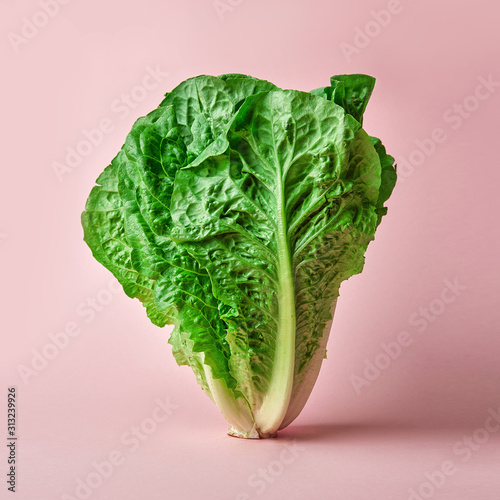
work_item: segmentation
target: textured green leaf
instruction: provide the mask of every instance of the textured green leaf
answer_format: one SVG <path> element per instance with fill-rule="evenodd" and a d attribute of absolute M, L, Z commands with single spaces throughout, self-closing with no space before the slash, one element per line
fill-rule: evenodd
<path fill-rule="evenodd" d="M 307 400 L 324 357 L 329 329 L 341 282 L 362 270 L 365 250 L 386 210 L 383 204 L 391 194 L 395 181 L 394 161 L 378 139 L 369 137 L 361 128 L 363 114 L 375 80 L 367 75 L 343 75 L 332 77 L 330 84 L 309 93 L 279 89 L 272 83 L 241 74 L 228 74 L 215 77 L 204 75 L 187 80 L 167 94 L 157 109 L 136 121 L 120 153 L 99 178 L 90 195 L 82 219 L 86 240 L 96 259 L 108 268 L 119 280 L 127 294 L 142 301 L 152 322 L 158 325 L 175 324 L 170 340 L 177 363 L 190 365 L 202 387 L 232 424 L 230 433 L 245 437 L 269 437 L 296 417 Z"/>
<path fill-rule="evenodd" d="M 290 91 L 273 91 L 247 98 L 229 130 L 227 147 L 221 153 L 182 169 L 177 173 L 171 207 L 174 226 L 171 237 L 190 253 L 211 276 L 215 296 L 229 308 L 223 317 L 228 327 L 232 355 L 244 359 L 248 366 L 232 375 L 252 373 L 252 383 L 245 377 L 238 387 L 257 413 L 282 370 L 288 370 L 288 380 L 280 383 L 289 389 L 301 383 L 300 375 L 316 349 L 326 323 L 331 319 L 330 309 L 341 281 L 362 269 L 364 252 L 375 231 L 377 220 L 375 205 L 379 196 L 380 164 L 378 156 L 368 136 L 359 127 L 359 123 L 336 104 L 304 92 Z M 276 363 L 277 356 L 290 348 L 292 342 L 290 359 L 282 366 Z M 282 328 L 282 314 L 294 317 L 288 331 Z"/>
<path fill-rule="evenodd" d="M 397 178 L 394 158 L 386 153 L 386 149 L 378 138 L 374 137 L 370 137 L 371 140 L 379 157 L 381 165 L 381 186 L 379 196 L 377 203 L 378 212 L 383 216 L 387 210 L 383 205 L 389 198 L 395 186 Z"/>
<path fill-rule="evenodd" d="M 97 180 L 98 186 L 94 187 L 87 201 L 85 210 L 82 215 L 82 224 L 84 228 L 84 239 L 91 249 L 95 258 L 113 273 L 123 287 L 126 294 L 130 297 L 139 299 L 145 306 L 149 317 L 154 324 L 162 326 L 172 321 L 173 310 L 167 308 L 160 311 L 156 305 L 154 298 L 153 291 L 155 280 L 139 272 L 132 264 L 132 248 L 126 236 L 124 210 L 122 200 L 118 191 L 118 170 L 124 155 L 120 153 L 106 169 Z"/>
<path fill-rule="evenodd" d="M 173 346 L 173 352 L 179 364 L 190 364 L 199 382 L 211 397 L 203 365 L 211 367 L 211 377 L 223 379 L 228 388 L 234 388 L 235 384 L 228 370 L 228 352 L 223 321 L 219 318 L 218 305 L 211 292 L 211 282 L 207 273 L 200 270 L 196 261 L 172 242 L 169 236 L 171 225 L 169 205 L 176 171 L 211 146 L 217 136 L 226 132 L 230 121 L 247 94 L 275 88 L 273 84 L 247 77 L 220 79 L 210 76 L 187 80 L 167 95 L 158 108 L 136 122 L 117 158 L 98 181 L 107 183 L 94 188 L 82 218 L 87 241 L 97 259 L 115 274 L 129 296 L 139 298 L 145 305 L 150 319 L 160 327 L 169 322 L 176 325 L 169 341 Z M 111 231 L 118 231 L 123 248 L 120 253 L 117 244 L 110 246 L 101 227 Z M 96 212 L 96 207 L 109 198 L 110 186 L 113 190 L 112 204 Z M 126 251 L 126 273 L 119 267 Z M 113 183 L 108 182 L 112 168 Z"/>

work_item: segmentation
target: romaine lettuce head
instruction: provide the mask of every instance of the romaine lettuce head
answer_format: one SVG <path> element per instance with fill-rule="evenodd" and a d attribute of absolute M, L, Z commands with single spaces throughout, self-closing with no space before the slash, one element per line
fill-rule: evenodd
<path fill-rule="evenodd" d="M 96 259 L 113 273 L 129 296 L 141 300 L 151 321 L 157 326 L 175 325 L 169 341 L 178 364 L 191 366 L 200 385 L 231 424 L 229 434 L 248 438 L 271 437 L 298 417 L 311 392 L 321 366 L 341 282 L 363 269 L 365 251 L 386 211 L 384 205 L 396 182 L 394 161 L 377 138 L 370 137 L 361 127 L 363 113 L 374 86 L 374 78 L 364 75 L 343 75 L 332 77 L 330 85 L 308 92 L 280 89 L 271 83 L 238 73 L 216 77 L 203 75 L 187 80 L 167 94 L 158 108 L 136 121 L 120 152 L 97 180 L 82 215 L 85 240 Z"/>

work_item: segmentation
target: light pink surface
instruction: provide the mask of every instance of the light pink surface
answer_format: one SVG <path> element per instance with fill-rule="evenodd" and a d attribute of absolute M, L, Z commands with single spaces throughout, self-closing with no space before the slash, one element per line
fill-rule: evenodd
<path fill-rule="evenodd" d="M 498 223 L 500 98 L 498 7 L 492 0 L 378 2 L 226 0 L 68 2 L 52 5 L 53 18 L 44 17 L 40 1 L 0 1 L 2 76 L 2 175 L 0 185 L 0 256 L 2 279 L 1 387 L 18 386 L 18 478 L 15 497 L 1 483 L 0 498 L 47 500 L 89 497 L 93 500 L 289 499 L 390 500 L 428 498 L 452 500 L 498 500 L 500 496 L 500 434 L 491 417 L 500 408 L 499 227 Z M 325 363 L 312 396 L 301 416 L 275 440 L 247 441 L 226 437 L 226 422 L 197 385 L 189 369 L 177 367 L 167 344 L 168 332 L 150 325 L 139 303 L 113 291 L 109 273 L 94 261 L 82 240 L 79 216 L 94 180 L 120 148 L 134 120 L 157 106 L 164 93 L 191 75 L 242 72 L 270 80 L 283 87 L 307 90 L 327 84 L 331 74 L 364 72 L 378 79 L 365 119 L 365 129 L 380 138 L 400 163 L 401 179 L 389 203 L 389 212 L 369 249 L 364 272 L 343 284 Z M 58 180 L 52 164 L 65 161 L 68 147 L 76 148 L 87 132 L 104 124 L 106 132 L 81 163 Z M 371 381 L 356 387 L 368 363 L 385 362 L 383 346 L 399 338 L 410 344 Z M 71 326 L 81 332 L 62 349 L 50 350 L 51 337 Z M 20 43 L 24 24 L 35 17 L 41 27 Z M 120 464 L 96 474 L 94 464 L 111 458 Z M 152 433 L 139 443 L 131 438 L 135 425 Z M 0 405 L 1 436 L 5 434 L 6 402 Z M 3 442 L 0 469 L 5 478 L 7 456 Z M 96 488 L 77 491 L 78 480 L 89 481 Z M 461 118 L 454 106 L 464 104 L 471 112 Z M 41 351 L 54 356 L 44 364 L 35 358 Z M 124 105 L 121 95 L 133 92 L 137 99 Z M 20 376 L 34 362 L 36 371 Z M 100 311 L 88 312 L 93 299 Z M 488 92 L 481 79 L 493 81 Z M 143 80 L 150 71 L 158 78 Z M 434 472 L 444 467 L 449 475 Z"/>

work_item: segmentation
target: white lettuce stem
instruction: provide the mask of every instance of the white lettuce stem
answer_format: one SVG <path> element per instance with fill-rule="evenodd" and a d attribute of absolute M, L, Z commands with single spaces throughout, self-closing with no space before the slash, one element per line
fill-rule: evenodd
<path fill-rule="evenodd" d="M 212 397 L 215 403 L 218 407 L 223 415 L 232 427 L 229 433 L 238 437 L 253 438 L 260 437 L 255 429 L 255 423 L 247 403 L 241 397 L 236 399 L 233 392 L 227 388 L 225 382 L 220 379 L 214 379 L 211 369 L 208 365 L 204 364 L 205 377 Z"/>
<path fill-rule="evenodd" d="M 337 298 L 332 303 L 330 310 L 333 318 L 326 324 L 321 337 L 318 341 L 318 346 L 311 359 L 305 367 L 298 384 L 296 380 L 293 393 L 286 415 L 280 427 L 282 429 L 289 425 L 299 415 L 306 403 L 310 395 L 318 377 L 322 363 L 325 358 L 326 348 L 331 329 Z"/>
<path fill-rule="evenodd" d="M 294 281 L 293 277 L 290 247 L 287 232 L 287 227 L 285 207 L 284 185 L 280 171 L 278 182 L 278 226 L 277 235 L 279 284 L 278 297 L 279 313 L 277 335 L 275 340 L 274 359 L 271 377 L 268 388 L 260 407 L 255 413 L 255 420 L 261 438 L 275 436 L 287 412 L 292 393 L 294 373 L 296 321 Z"/>

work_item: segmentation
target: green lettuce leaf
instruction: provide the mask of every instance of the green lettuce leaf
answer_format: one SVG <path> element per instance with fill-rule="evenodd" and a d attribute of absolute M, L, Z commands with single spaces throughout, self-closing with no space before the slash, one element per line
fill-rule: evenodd
<path fill-rule="evenodd" d="M 297 417 L 309 396 L 321 366 L 341 281 L 362 270 L 365 250 L 386 210 L 383 206 L 395 184 L 394 162 L 378 139 L 369 137 L 360 125 L 375 79 L 364 75 L 333 76 L 330 86 L 308 92 L 279 89 L 269 82 L 236 73 L 218 77 L 202 76 L 187 80 L 167 94 L 158 108 L 135 123 L 120 153 L 99 178 L 90 195 L 82 219 L 84 237 L 95 257 L 117 277 L 127 294 L 142 301 L 152 322 L 159 326 L 175 324 L 170 340 L 177 363 L 191 366 L 199 383 L 231 424 L 230 434 L 242 437 L 270 437 Z"/>

